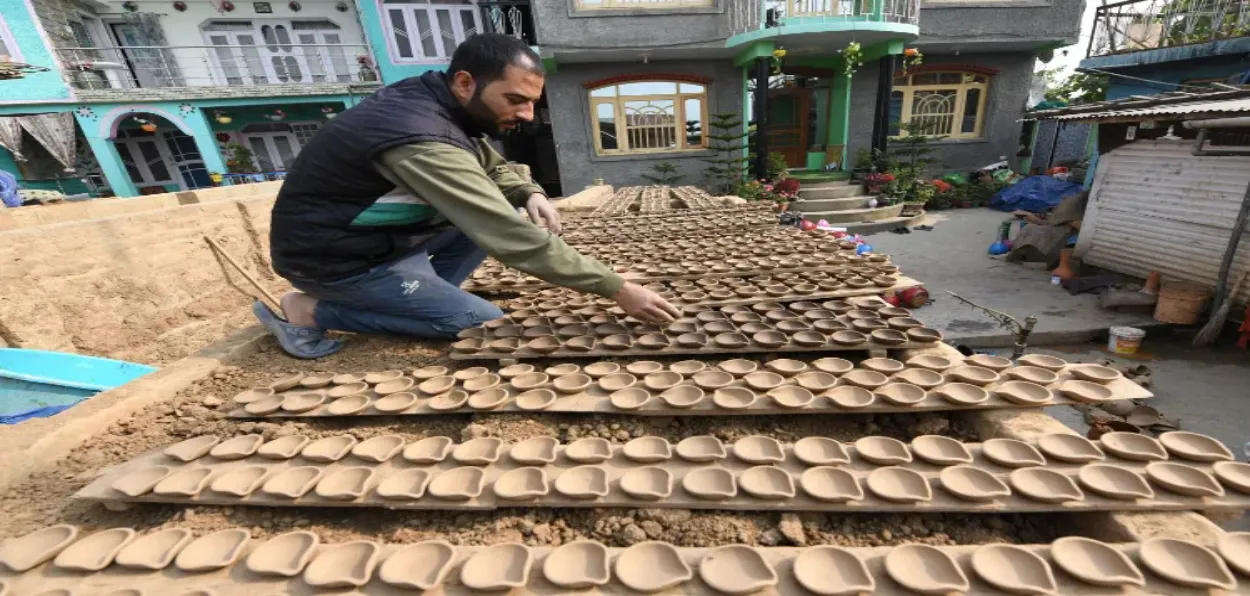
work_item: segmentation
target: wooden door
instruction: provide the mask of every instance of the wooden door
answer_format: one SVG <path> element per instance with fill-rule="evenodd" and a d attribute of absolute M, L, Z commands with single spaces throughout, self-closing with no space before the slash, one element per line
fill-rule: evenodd
<path fill-rule="evenodd" d="M 806 155 L 811 141 L 808 137 L 811 94 L 809 89 L 792 87 L 770 91 L 768 102 L 768 127 L 769 151 L 784 154 L 788 167 L 795 168 L 802 168 L 806 166 Z"/>

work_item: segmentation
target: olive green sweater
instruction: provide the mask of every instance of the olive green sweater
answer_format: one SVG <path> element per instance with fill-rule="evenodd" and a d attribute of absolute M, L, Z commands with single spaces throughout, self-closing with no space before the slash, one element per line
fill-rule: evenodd
<path fill-rule="evenodd" d="M 623 286 L 624 280 L 604 264 L 581 254 L 557 236 L 522 217 L 517 211 L 533 193 L 543 194 L 542 189 L 505 166 L 505 160 L 485 140 L 480 140 L 477 155 L 451 145 L 433 142 L 404 145 L 385 151 L 377 160 L 381 173 L 398 186 L 431 207 L 498 261 L 553 284 L 610 298 Z"/>

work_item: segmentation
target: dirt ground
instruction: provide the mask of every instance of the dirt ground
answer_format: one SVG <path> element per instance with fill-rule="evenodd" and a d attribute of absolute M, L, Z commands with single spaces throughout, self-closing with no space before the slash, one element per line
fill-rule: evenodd
<path fill-rule="evenodd" d="M 621 546 L 648 540 L 663 540 L 681 546 L 834 544 L 848 546 L 873 546 L 915 542 L 934 544 L 972 544 L 996 542 L 1044 543 L 1063 533 L 1066 515 L 846 514 L 696 511 L 664 509 L 505 509 L 492 512 L 424 512 L 350 509 L 142 506 L 114 513 L 99 505 L 75 502 L 69 497 L 107 467 L 192 436 L 213 434 L 224 437 L 257 432 L 268 438 L 292 434 L 316 437 L 350 433 L 359 439 L 394 433 L 410 440 L 443 434 L 459 441 L 488 436 L 511 441 L 546 435 L 565 441 L 594 435 L 620 443 L 641 435 L 659 435 L 675 442 L 690 436 L 713 434 L 728 442 L 755 433 L 790 442 L 809 434 L 849 440 L 876 433 L 905 440 L 924 434 L 942 434 L 968 440 L 976 439 L 960 414 L 760 416 L 746 417 L 643 418 L 627 416 L 559 414 L 530 415 L 506 414 L 364 419 L 276 423 L 224 418 L 234 394 L 292 372 L 357 372 L 415 368 L 433 364 L 458 366 L 446 358 L 446 343 L 350 336 L 343 352 L 313 363 L 288 358 L 270 338 L 263 340 L 261 349 L 215 371 L 168 402 L 151 407 L 119 423 L 77 449 L 54 470 L 39 474 L 3 495 L 0 505 L 0 536 L 16 536 L 55 523 L 73 523 L 88 529 L 128 526 L 143 530 L 164 527 L 186 527 L 200 534 L 226 527 L 250 527 L 257 539 L 299 528 L 315 531 L 328 541 L 371 539 L 402 543 L 441 537 L 455 544 L 476 545 L 515 541 L 533 545 L 557 545 L 576 539 L 594 539 Z"/>

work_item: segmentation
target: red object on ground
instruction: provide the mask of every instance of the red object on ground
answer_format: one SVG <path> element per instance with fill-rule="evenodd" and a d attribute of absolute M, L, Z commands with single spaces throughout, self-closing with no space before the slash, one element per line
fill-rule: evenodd
<path fill-rule="evenodd" d="M 923 286 L 914 286 L 905 289 L 898 293 L 898 298 L 901 306 L 908 308 L 918 308 L 928 303 L 929 299 L 929 294 Z"/>
<path fill-rule="evenodd" d="M 833 236 L 836 238 L 843 238 L 847 236 L 849 234 L 845 231 L 841 230 L 837 230 L 832 232 Z"/>
<path fill-rule="evenodd" d="M 1070 170 L 1066 167 L 1061 166 L 1057 166 L 1049 169 L 1046 173 L 1048 175 L 1053 175 L 1059 173 L 1066 173 Z"/>
<path fill-rule="evenodd" d="M 800 222 L 800 229 L 803 231 L 811 231 L 816 229 L 816 224 L 808 220 L 805 219 Z"/>
<path fill-rule="evenodd" d="M 900 305 L 900 299 L 896 293 L 891 292 L 883 297 L 883 300 L 889 304 L 896 307 Z"/>

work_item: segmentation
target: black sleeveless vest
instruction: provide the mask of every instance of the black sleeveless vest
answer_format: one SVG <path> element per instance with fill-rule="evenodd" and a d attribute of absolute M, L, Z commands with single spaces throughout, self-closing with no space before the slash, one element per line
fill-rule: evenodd
<path fill-rule="evenodd" d="M 328 121 L 304 147 L 290 168 L 273 207 L 270 232 L 271 258 L 275 272 L 292 281 L 328 282 L 356 275 L 378 264 L 398 258 L 412 249 L 412 237 L 436 231 L 430 221 L 403 226 L 349 226 L 359 214 L 396 187 L 377 171 L 374 160 L 388 149 L 410 143 L 437 142 L 449 144 L 477 154 L 476 138 L 482 135 L 451 93 L 443 72 L 433 71 L 386 86 L 358 104 Z"/>

